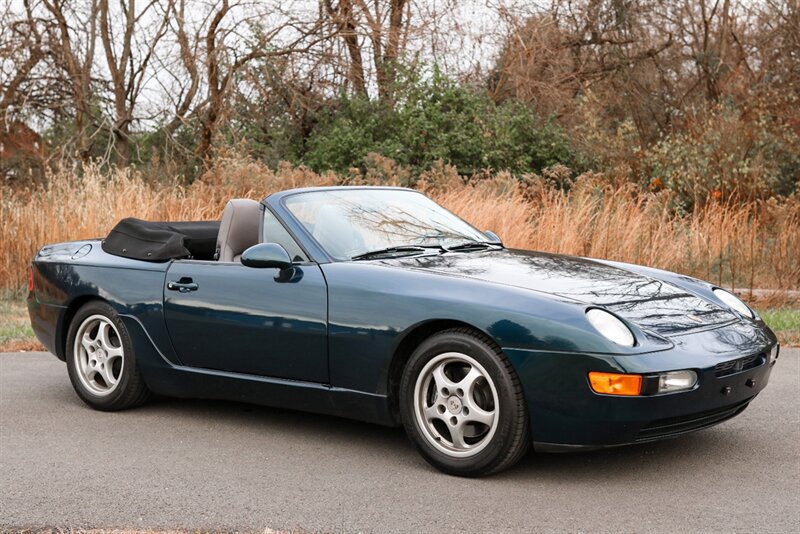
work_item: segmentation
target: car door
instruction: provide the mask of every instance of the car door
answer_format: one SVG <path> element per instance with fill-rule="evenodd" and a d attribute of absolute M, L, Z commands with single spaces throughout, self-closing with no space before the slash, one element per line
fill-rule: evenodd
<path fill-rule="evenodd" d="M 327 320 L 327 290 L 324 277 L 319 266 L 307 260 L 288 234 L 273 235 L 284 228 L 266 211 L 264 241 L 281 243 L 297 261 L 290 276 L 278 276 L 278 269 L 247 267 L 238 262 L 179 260 L 172 263 L 166 274 L 164 289 L 164 314 L 168 331 L 177 355 L 185 366 L 321 383 L 328 383 Z"/>
<path fill-rule="evenodd" d="M 167 328 L 177 355 L 184 365 L 195 367 L 323 383 L 328 383 L 327 332 L 327 302 L 325 281 L 317 264 L 296 266 L 293 281 L 280 281 L 275 279 L 276 269 L 257 269 L 234 263 L 181 260 L 173 263 L 167 272 L 164 291 L 164 312 Z"/>

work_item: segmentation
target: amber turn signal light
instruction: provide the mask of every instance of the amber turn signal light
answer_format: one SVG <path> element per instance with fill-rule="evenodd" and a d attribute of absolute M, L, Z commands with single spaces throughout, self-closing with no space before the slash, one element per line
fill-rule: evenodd
<path fill-rule="evenodd" d="M 634 374 L 621 374 L 598 372 L 589 372 L 589 378 L 590 384 L 593 391 L 600 394 L 628 396 L 635 396 L 640 395 L 642 384 L 642 376 Z"/>

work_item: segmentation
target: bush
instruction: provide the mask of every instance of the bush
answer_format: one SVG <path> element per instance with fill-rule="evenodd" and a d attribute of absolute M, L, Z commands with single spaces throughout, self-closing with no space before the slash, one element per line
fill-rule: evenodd
<path fill-rule="evenodd" d="M 553 121 L 540 119 L 530 107 L 512 101 L 496 106 L 485 93 L 453 82 L 435 73 L 429 82 L 410 77 L 401 82 L 397 91 L 397 104 L 392 108 L 381 102 L 343 95 L 336 108 L 320 117 L 318 128 L 309 138 L 302 162 L 319 171 L 330 169 L 343 173 L 354 167 L 365 171 L 369 153 L 391 158 L 399 164 L 410 167 L 415 176 L 439 161 L 457 167 L 462 175 L 474 175 L 486 169 L 502 169 L 517 174 L 539 172 L 546 167 L 561 164 L 574 167 L 575 159 L 567 139 Z"/>
<path fill-rule="evenodd" d="M 333 170 L 343 174 L 353 167 L 363 167 L 369 153 L 377 153 L 404 163 L 399 145 L 393 145 L 391 133 L 397 129 L 397 117 L 380 103 L 358 98 L 343 96 L 339 102 L 336 110 L 326 110 L 320 115 L 318 129 L 311 135 L 306 144 L 307 150 L 300 160 L 316 171 Z"/>
<path fill-rule="evenodd" d="M 641 180 L 652 189 L 667 188 L 674 194 L 679 206 L 688 209 L 695 205 L 702 206 L 710 199 L 717 200 L 739 199 L 745 201 L 768 198 L 773 195 L 787 196 L 796 190 L 800 174 L 800 138 L 773 115 L 758 109 L 744 111 L 731 105 L 722 105 L 712 108 L 709 112 L 689 119 L 685 130 L 666 137 L 648 150 L 645 157 L 645 174 Z"/>

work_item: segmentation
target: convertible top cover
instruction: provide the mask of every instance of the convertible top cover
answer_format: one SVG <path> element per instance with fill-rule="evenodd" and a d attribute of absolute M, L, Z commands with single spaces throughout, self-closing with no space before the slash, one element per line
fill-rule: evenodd
<path fill-rule="evenodd" d="M 181 258 L 206 259 L 213 259 L 220 226 L 220 221 L 192 221 L 170 222 L 147 221 L 134 218 L 126 218 L 119 221 L 102 243 L 102 249 L 109 254 L 135 259 L 151 261 L 162 261 Z"/>

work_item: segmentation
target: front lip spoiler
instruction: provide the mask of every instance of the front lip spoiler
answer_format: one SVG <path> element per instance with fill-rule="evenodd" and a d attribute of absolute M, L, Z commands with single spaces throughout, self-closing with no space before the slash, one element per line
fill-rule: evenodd
<path fill-rule="evenodd" d="M 535 452 L 550 453 L 564 453 L 585 452 L 622 447 L 634 443 L 624 443 L 608 445 L 590 445 L 568 444 L 554 443 L 534 441 L 533 446 Z"/>
<path fill-rule="evenodd" d="M 539 452 L 554 453 L 585 452 L 660 441 L 678 437 L 718 425 L 735 417 L 743 412 L 757 395 L 755 395 L 742 402 L 727 407 L 727 410 L 715 410 L 721 413 L 722 417 L 706 419 L 699 414 L 686 416 L 685 421 L 689 426 L 678 424 L 664 426 L 674 426 L 675 430 L 666 432 L 642 436 L 634 440 L 621 443 L 592 445 L 554 443 L 533 441 L 533 446 L 535 451 Z M 699 424 L 691 425 L 696 420 Z M 644 429 L 649 425 L 645 425 Z"/>

